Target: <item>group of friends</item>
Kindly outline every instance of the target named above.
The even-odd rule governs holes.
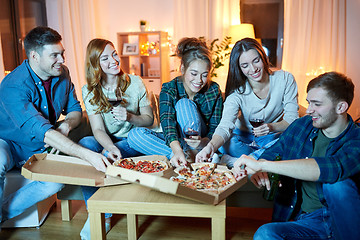
[[[347,112],[354,97],[354,85],[350,79],[341,73],[333,72],[324,73],[310,81],[307,87],[307,100],[309,104],[306,116],[299,118],[296,81],[291,73],[282,70],[272,71],[268,59],[260,43],[254,39],[246,38],[237,41],[231,52],[224,100],[218,84],[210,80],[212,68],[212,55],[205,42],[197,38],[184,38],[179,41],[176,52],[181,61],[180,69],[181,75],[163,84],[159,98],[159,107],[161,131],[151,129],[154,120],[153,111],[145,85],[140,77],[125,73],[121,67],[121,61],[112,41],[97,38],[90,41],[87,47],[85,62],[86,84],[82,89],[82,96],[93,134],[76,142],[68,134],[80,125],[82,118],[82,109],[66,66],[62,38],[56,30],[46,27],[35,27],[26,36],[24,42],[27,59],[2,80],[0,89],[0,221],[5,221],[18,215],[34,204],[45,199],[61,190],[65,185],[58,183],[33,181],[7,197],[3,197],[5,174],[13,168],[20,168],[33,154],[45,152],[49,149],[86,160],[98,170],[104,172],[111,163],[122,158],[156,154],[166,156],[174,167],[185,166],[189,161],[204,162],[211,161],[226,164],[238,178],[246,171],[253,183],[258,187],[270,187],[267,171],[281,175],[281,185],[275,199],[273,221],[260,227],[254,235],[254,239],[356,239],[360,234],[360,199],[359,195],[360,171],[360,128]],[[252,111],[263,111],[263,123],[255,127],[251,126],[250,117]],[[199,135],[190,137],[184,132],[188,122],[197,122],[193,130]],[[80,234],[82,239],[90,239],[90,227],[88,218]],[[95,191],[97,187],[82,187],[85,203]],[[105,214],[107,231],[110,227],[111,214]],[[282,157],[282,161],[272,161],[278,156]],[[65,115],[64,120],[58,122],[60,115]]]

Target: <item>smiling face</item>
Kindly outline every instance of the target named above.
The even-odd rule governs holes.
[[[61,43],[51,44],[43,46],[40,53],[33,51],[31,52],[29,61],[31,66],[34,71],[41,79],[45,81],[52,77],[55,77],[60,75],[62,71],[61,70],[62,65],[65,61],[64,54],[64,49]]]
[[[116,75],[120,73],[120,59],[116,51],[112,45],[109,44],[108,43],[104,49],[104,50],[100,56],[100,65],[102,70],[108,77]]]
[[[254,49],[250,49],[250,50],[243,52],[239,58],[239,65],[241,70],[247,79],[251,82],[253,81],[258,82],[262,81],[264,74],[265,76],[264,69],[264,65],[262,60],[258,52]]]
[[[191,100],[195,94],[199,92],[206,84],[208,80],[209,72],[209,66],[207,62],[203,60],[196,59],[190,63],[187,69],[184,69],[184,68],[183,64],[181,67],[181,71],[183,75],[185,89]]]
[[[313,125],[315,127],[326,131],[336,126],[336,122],[338,119],[338,114],[336,110],[337,106],[328,96],[327,91],[320,87],[318,88],[314,88],[308,91],[307,100],[309,104],[306,113],[312,117]]]

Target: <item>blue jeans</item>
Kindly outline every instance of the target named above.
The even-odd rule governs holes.
[[[122,157],[123,158],[133,157],[142,155],[142,154],[129,146],[127,138],[117,138],[112,140],[116,143],[113,144],[120,150]],[[104,149],[97,141],[94,136],[88,136],[83,138],[79,141],[79,145],[80,145],[93,151],[96,152],[100,153]],[[87,207],[87,201],[98,189],[98,187],[81,186],[84,199]],[[110,217],[111,215],[106,213],[106,217]]]
[[[5,141],[0,138],[0,206],[2,211],[0,211],[0,220],[5,221],[21,214],[27,209],[33,205],[51,196],[56,193],[62,189],[64,185],[59,183],[45,182],[37,181],[33,181],[11,194],[5,199],[3,195],[4,189],[4,184],[5,176],[6,172],[10,171],[16,165],[12,157],[9,145]]]
[[[127,138],[117,138],[112,140],[115,142],[114,144],[120,151],[123,158],[139,156],[142,155],[142,154],[129,146]],[[83,138],[79,141],[79,145],[98,153],[101,153],[104,148],[98,143],[94,136],[88,136]]]
[[[324,196],[328,205],[330,216],[331,224],[337,240],[346,240],[359,239],[360,233],[360,195],[358,187],[352,179],[347,179],[342,181],[331,184],[323,184],[323,188]]]
[[[271,133],[267,135],[258,137],[254,137],[252,133],[246,132],[239,129],[234,129],[231,137],[223,146],[219,148],[219,152],[229,155],[233,157],[238,158],[243,154],[248,155],[252,155],[257,160],[263,152],[268,148],[272,146],[278,139],[281,133]],[[255,138],[256,143],[261,147],[259,148],[248,146],[253,140]],[[228,162],[227,165],[232,169],[234,162]]]
[[[170,159],[173,155],[172,151],[170,147],[166,145],[165,139],[163,133],[158,133],[146,128],[134,128],[129,132],[128,137],[128,142],[131,147],[132,148],[146,155],[163,155]],[[188,150],[190,148],[183,139],[185,136],[182,130],[188,121],[194,121],[199,123],[199,129],[194,129],[199,131],[202,137],[206,135],[207,129],[205,124],[202,118],[196,105],[192,100],[185,98],[178,100],[175,107],[177,123],[178,123],[178,136],[182,147],[184,151]]]
[[[311,213],[307,213],[299,214],[295,220],[290,222],[275,222],[266,224],[261,226],[256,232],[253,239],[256,240],[266,240],[270,239],[274,240],[279,239],[295,240],[312,239],[335,239],[333,234],[332,229],[330,222],[330,217],[328,209],[324,207]]]

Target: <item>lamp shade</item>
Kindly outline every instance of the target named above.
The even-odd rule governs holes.
[[[254,28],[252,24],[251,24],[243,23],[245,24],[236,25],[232,25],[230,28],[230,32],[229,34],[231,38],[232,36],[232,41],[233,43],[237,42],[237,41],[247,37],[251,38],[255,38]]]

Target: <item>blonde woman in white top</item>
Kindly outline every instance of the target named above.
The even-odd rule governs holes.
[[[197,154],[196,161],[206,161],[212,157],[214,153],[218,150],[225,155],[222,160],[231,168],[235,160],[243,154],[247,155],[251,154],[257,159],[262,152],[276,141],[280,133],[284,131],[298,116],[297,85],[292,74],[281,70],[272,72],[270,69],[268,59],[261,45],[255,39],[245,38],[236,43],[231,53],[230,62],[225,94],[226,98],[221,121],[215,131],[213,138],[202,151]],[[264,123],[257,127],[253,127],[250,123],[249,118],[249,114],[252,109],[264,111]],[[251,145],[255,137],[257,147]]]

